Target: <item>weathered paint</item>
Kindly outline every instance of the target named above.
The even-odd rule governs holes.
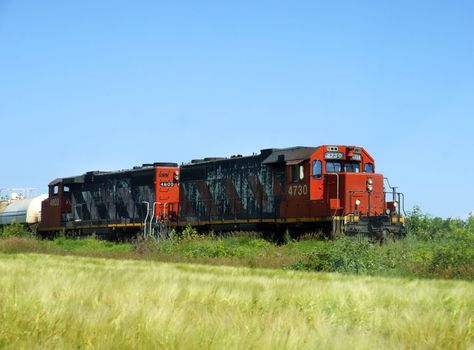
[[[228,158],[204,158],[178,168],[176,164],[152,164],[130,170],[115,172],[90,172],[81,176],[55,180],[50,185],[50,196],[43,204],[43,211],[46,215],[40,230],[56,227],[64,229],[122,228],[139,227],[147,216],[145,201],[150,204],[150,213],[155,212],[154,220],[170,220],[174,226],[193,225],[233,225],[253,223],[295,224],[328,222],[339,223],[339,218],[348,216],[351,228],[358,231],[357,223],[362,221],[368,227],[385,227],[389,225],[404,225],[398,214],[384,201],[383,175],[363,171],[368,163],[375,170],[374,160],[363,148],[352,146],[324,146],[317,147],[296,147],[284,149],[266,149],[255,155],[245,157],[239,156]],[[351,164],[354,169],[332,172],[327,168],[329,160],[326,152],[336,152],[337,159],[342,165]],[[314,162],[321,162],[321,174],[317,177],[313,169]],[[396,223],[384,214],[386,209],[391,209],[390,215],[396,214]],[[60,187],[56,194],[52,192],[55,186]],[[355,206],[357,199],[361,204]],[[369,178],[372,183],[369,189]]]
[[[284,168],[280,165],[267,165],[261,164],[266,157],[262,154],[248,157],[237,157],[212,161],[203,161],[181,167],[180,196],[180,212],[179,221],[195,222],[221,220],[266,219],[279,217],[279,199],[274,184],[278,178],[278,172],[282,173]],[[282,182],[278,187],[285,186]]]
[[[50,183],[49,198],[42,202],[42,210],[46,214],[39,228],[40,231],[47,231],[56,227],[65,227],[78,229],[86,227],[105,227],[110,224],[119,225],[142,223],[147,215],[147,206],[142,202],[148,202],[151,215],[153,202],[158,202],[162,204],[170,202],[176,202],[178,198],[178,190],[177,180],[173,180],[174,173],[179,171],[176,163],[157,163],[157,165],[139,167],[129,170],[110,172],[89,172],[81,176],[58,179]],[[156,204],[155,213],[157,218],[164,214],[168,216],[174,208],[167,205],[165,211],[160,211],[160,204]],[[161,172],[160,168],[167,175],[161,179],[166,183],[173,182],[173,186],[163,189],[157,177]],[[58,186],[57,194],[53,189]]]

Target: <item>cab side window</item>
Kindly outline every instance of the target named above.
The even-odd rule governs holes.
[[[364,172],[369,173],[374,173],[374,165],[371,163],[366,163],[364,166]]]
[[[53,195],[58,195],[59,191],[59,186],[57,185],[56,184],[53,188]]]
[[[322,162],[319,160],[314,160],[312,164],[312,172],[313,178],[320,179],[322,176]]]
[[[303,180],[304,176],[304,166],[302,165],[294,165],[291,167],[292,177],[292,182],[297,182]]]

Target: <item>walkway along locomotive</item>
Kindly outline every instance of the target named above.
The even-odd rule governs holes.
[[[296,147],[281,149],[264,149],[258,154],[244,157],[239,155],[228,158],[203,158],[179,167],[174,163],[159,163],[149,164],[129,170],[114,172],[90,172],[81,176],[57,179],[49,184],[49,198],[42,203],[43,219],[38,230],[44,233],[61,231],[79,234],[95,233],[120,235],[141,232],[148,234],[158,231],[164,227],[183,227],[189,225],[204,229],[223,230],[255,229],[282,232],[287,229],[309,230],[314,231],[321,230],[331,235],[342,233],[350,235],[361,234],[383,238],[405,235],[405,226],[399,203],[403,203],[403,195],[392,188],[389,193],[384,191],[384,175],[375,173],[375,160],[361,147],[324,145],[317,147]]]

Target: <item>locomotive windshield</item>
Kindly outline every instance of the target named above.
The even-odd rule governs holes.
[[[327,173],[346,172],[352,172],[359,173],[360,171],[360,167],[358,163],[349,163],[351,162],[344,163],[331,161],[327,161],[326,164],[326,171]]]
[[[342,166],[340,162],[335,162],[330,161],[326,162],[326,172],[328,173],[341,172]]]
[[[345,163],[344,166],[344,172],[352,172],[359,173],[360,171],[360,167],[358,163]]]

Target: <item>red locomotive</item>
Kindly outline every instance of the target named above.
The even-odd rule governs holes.
[[[383,175],[375,173],[375,160],[361,147],[324,145],[319,147],[297,147],[282,149],[266,149],[253,156],[233,156],[229,158],[204,158],[179,167],[172,163],[157,163],[118,172],[91,172],[78,177],[58,179],[50,183],[49,198],[43,202],[43,220],[39,228],[39,232],[112,233],[119,234],[141,231],[148,234],[163,225],[178,227],[189,225],[217,230],[257,229],[281,232],[287,229],[321,230],[331,235],[340,233],[351,234],[364,234],[381,238],[405,235],[405,227],[399,204],[404,197],[393,188],[387,202]]]

